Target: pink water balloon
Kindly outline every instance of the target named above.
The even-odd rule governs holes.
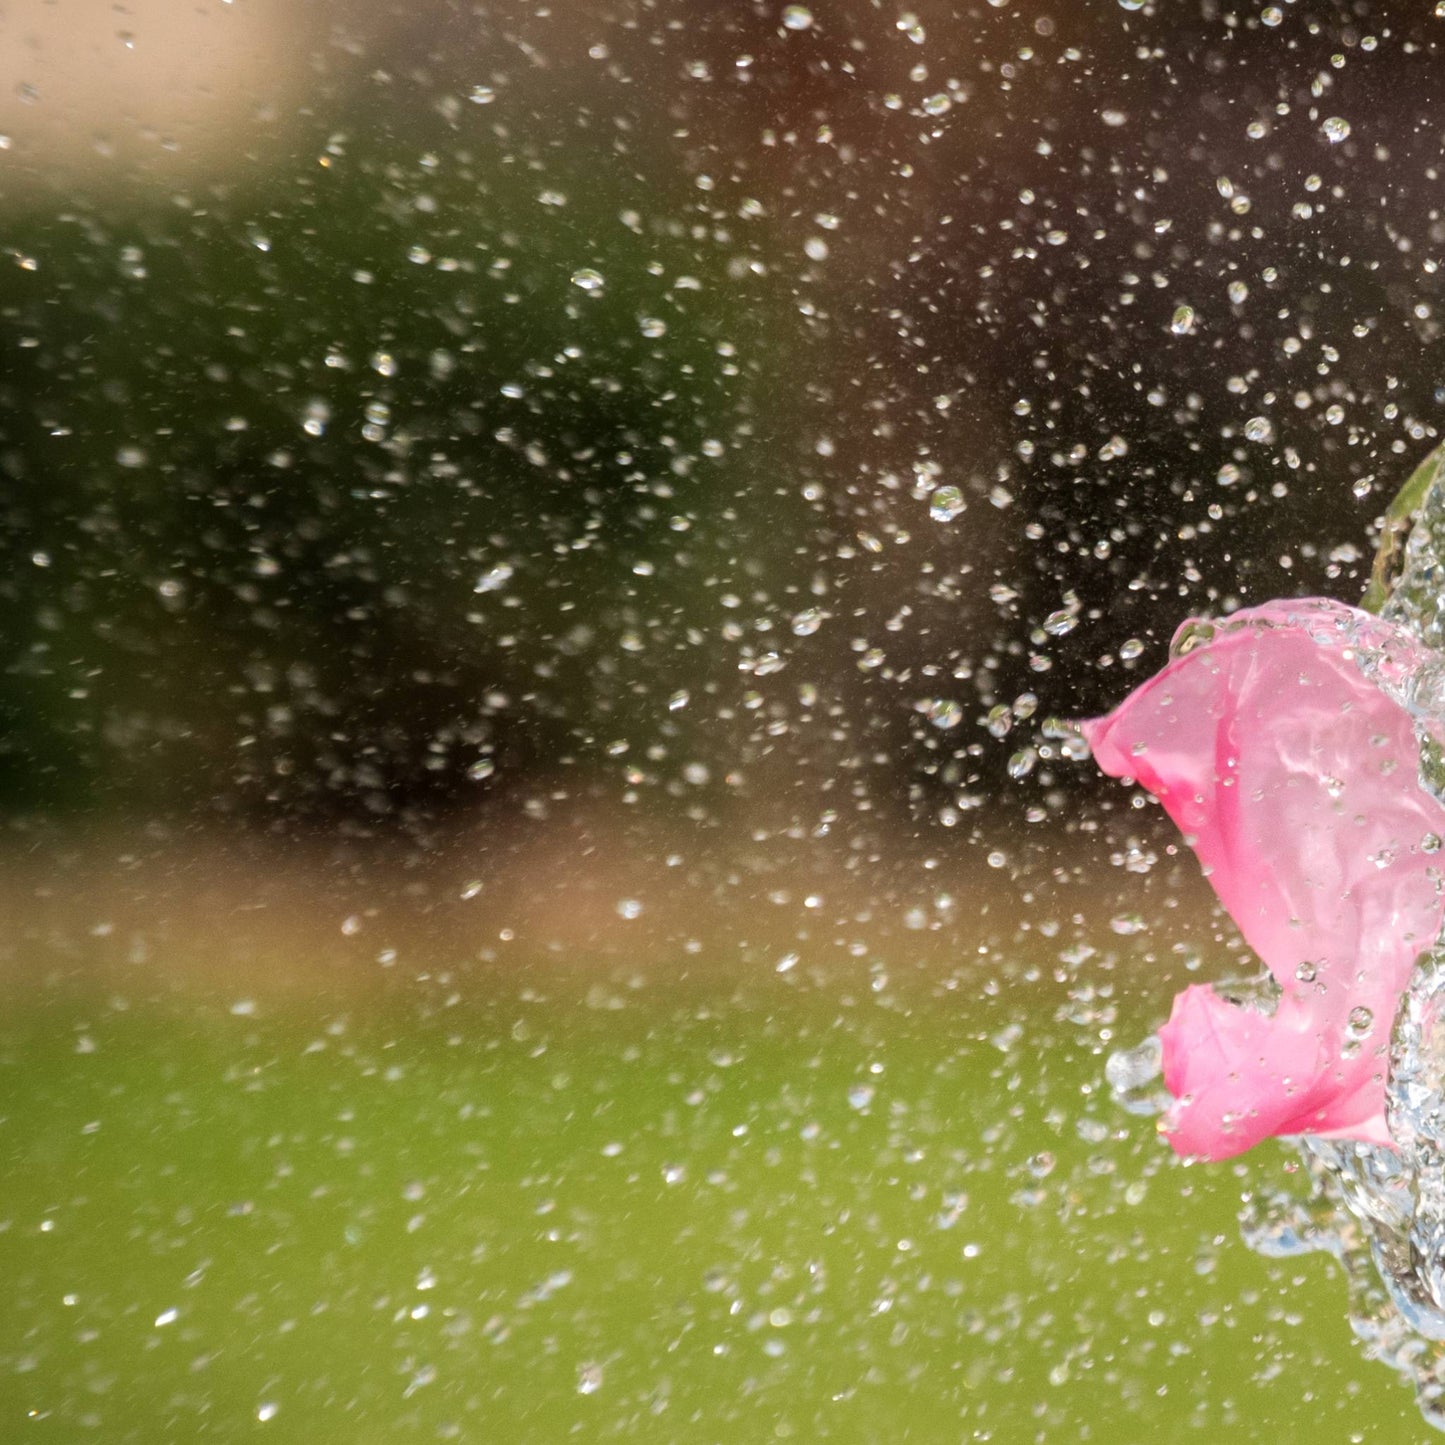
[[[1445,808],[1419,781],[1420,742],[1402,691],[1435,657],[1402,628],[1335,601],[1274,602],[1234,615],[1131,694],[1112,714],[1082,724],[1098,766],[1113,776],[1133,779],[1158,798],[1196,853],[1216,894],[1282,990],[1273,1013],[1225,999],[1208,986],[1192,986],[1179,995],[1161,1035],[1165,1084],[1174,1100],[1161,1125],[1180,1154],[1220,1160],[1273,1135],[1318,1134],[1388,1143],[1383,1106],[1392,1020],[1418,955],[1435,941],[1445,914]]]

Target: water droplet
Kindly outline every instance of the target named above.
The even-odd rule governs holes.
[[[1187,304],[1180,304],[1174,311],[1170,326],[1171,331],[1177,335],[1184,335],[1192,333],[1195,329],[1196,315],[1194,308]]]
[[[1421,840],[1422,851],[1431,854],[1439,852],[1445,842],[1439,835],[1433,832],[1427,832]]]
[[[1143,7],[1146,0],[1118,0],[1120,7],[1127,11],[1140,11]]]
[[[640,331],[645,336],[651,338],[658,338],[666,334],[668,328],[666,321],[652,317],[642,317],[639,322]]]
[[[602,1386],[604,1382],[604,1370],[602,1365],[594,1362],[587,1362],[579,1367],[577,1386],[577,1393],[584,1395],[590,1395],[597,1392]]]
[[[589,293],[596,293],[601,291],[606,284],[604,276],[594,268],[584,266],[573,273],[570,277],[572,284]]]
[[[873,1085],[865,1083],[857,1083],[850,1087],[847,1094],[847,1099],[850,1106],[856,1110],[861,1110],[867,1108],[874,1098],[876,1091]]]
[[[1139,657],[1145,651],[1145,645],[1140,639],[1130,638],[1121,645],[1118,654],[1121,660],[1131,661]]]
[[[935,116],[944,114],[952,108],[952,100],[946,93],[940,92],[925,98],[922,103],[923,110],[929,115]]]
[[[1009,759],[1007,765],[1008,775],[1015,780],[1019,780],[1025,777],[1033,770],[1038,758],[1038,754],[1034,748],[1028,747],[1015,752]]]
[[[959,725],[963,717],[962,707],[955,701],[948,699],[933,699],[927,709],[928,720],[939,730],[949,730]]]
[[[1350,1032],[1358,1036],[1362,1036],[1368,1033],[1374,1023],[1374,1016],[1371,1010],[1363,1006],[1356,1006],[1348,1016],[1348,1027]]]
[[[954,486],[945,486],[939,488],[932,493],[930,500],[930,514],[933,520],[940,522],[951,522],[966,509],[967,503],[960,489]]]
[[[1254,416],[1247,421],[1244,428],[1244,435],[1250,441],[1260,443],[1268,443],[1274,439],[1274,428],[1270,419],[1264,416]]]
[[[793,633],[798,636],[808,636],[818,632],[824,620],[824,614],[819,608],[809,608],[795,615],[791,620],[790,626]]]
[[[1271,4],[1263,10],[1261,17],[1263,24],[1271,28],[1279,26],[1283,22],[1284,16],[1281,8]]]
[[[492,776],[495,772],[495,761],[490,758],[482,758],[472,763],[467,770],[467,777],[473,781],[482,781]]]
[[[510,563],[500,563],[482,574],[474,585],[473,591],[480,594],[501,590],[514,575],[515,569]]]
[[[1297,980],[1304,983],[1313,983],[1318,976],[1318,967],[1313,961],[1305,960],[1298,965],[1294,975]]]
[[[809,9],[802,5],[794,4],[786,7],[782,13],[782,24],[787,29],[795,31],[807,30],[812,26],[814,17]]]
[[[472,86],[467,97],[472,103],[480,105],[489,104],[495,100],[495,90],[489,86],[478,84]]]
[[[1110,1055],[1104,1065],[1104,1077],[1111,1089],[1118,1095],[1136,1094],[1157,1080],[1163,1068],[1163,1048],[1156,1035],[1151,1035],[1133,1049],[1123,1049]],[[1120,1098],[1126,1107],[1144,1102]],[[1133,1113],[1143,1113],[1142,1108],[1132,1107]]]
[[[643,911],[643,904],[637,899],[627,898],[619,901],[616,906],[616,910],[619,916],[627,920],[633,920],[640,916]]]
[[[1229,283],[1227,293],[1230,301],[1234,304],[1242,304],[1247,298],[1249,294],[1249,289],[1246,283],[1240,280],[1236,280]]]
[[[1323,123],[1321,128],[1328,141],[1332,144],[1337,144],[1348,138],[1351,132],[1351,125],[1347,120],[1341,117],[1329,117]]]

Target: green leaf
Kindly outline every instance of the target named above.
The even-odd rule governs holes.
[[[1405,570],[1408,537],[1431,491],[1445,466],[1445,442],[1428,454],[1397,493],[1386,512],[1370,580],[1360,604],[1367,611],[1379,613],[1391,598]]]

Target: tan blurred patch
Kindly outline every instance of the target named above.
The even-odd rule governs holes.
[[[5,0],[0,5],[0,183],[7,188],[63,183],[68,177],[108,171],[118,180],[169,177],[238,162],[277,129],[276,120],[295,110],[307,78],[307,58],[317,25],[314,7],[275,0]]]
[[[1147,878],[1109,866],[1104,836],[1054,835],[1020,877],[987,867],[974,851],[929,861],[918,841],[892,836],[866,859],[836,838],[760,845],[735,832],[696,834],[660,818],[648,825],[580,807],[538,823],[519,819],[461,822],[420,849],[397,838],[358,843],[320,834],[281,842],[242,832],[113,829],[32,839],[0,838],[0,1020],[67,990],[109,989],[126,998],[173,994],[375,1007],[411,997],[418,981],[458,996],[506,987],[639,983],[716,991],[730,981],[784,988],[801,981],[869,994],[886,984],[939,997],[953,989],[994,991],[1005,977],[1061,1001],[1074,976],[1120,988],[1160,1012],[1185,978],[1181,939],[1214,960],[1211,976],[1232,972],[1219,939],[1230,931],[1192,862]],[[1108,920],[1138,910],[1126,937]]]

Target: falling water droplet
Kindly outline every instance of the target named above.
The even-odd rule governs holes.
[[[1332,144],[1337,144],[1348,138],[1351,132],[1351,125],[1347,120],[1341,117],[1330,117],[1324,121],[1321,128],[1328,141]]]
[[[963,713],[962,707],[955,701],[947,699],[934,699],[927,709],[928,720],[938,729],[947,730],[954,728],[962,721]]]
[[[572,284],[587,292],[592,293],[600,292],[605,286],[605,279],[602,274],[593,268],[585,267],[577,270],[570,277]]]
[[[810,10],[802,5],[793,4],[786,7],[782,13],[782,22],[785,28],[794,31],[801,31],[809,29],[813,23],[813,16]]]
[[[1184,335],[1192,333],[1195,329],[1196,313],[1193,307],[1187,304],[1180,304],[1174,311],[1170,326],[1171,331],[1177,335]]]
[[[480,594],[501,590],[512,577],[515,570],[511,564],[502,563],[493,567],[479,577],[473,588],[474,592]]]
[[[959,488],[952,486],[943,486],[933,492],[930,501],[930,515],[936,522],[950,522],[966,509],[966,501]]]

